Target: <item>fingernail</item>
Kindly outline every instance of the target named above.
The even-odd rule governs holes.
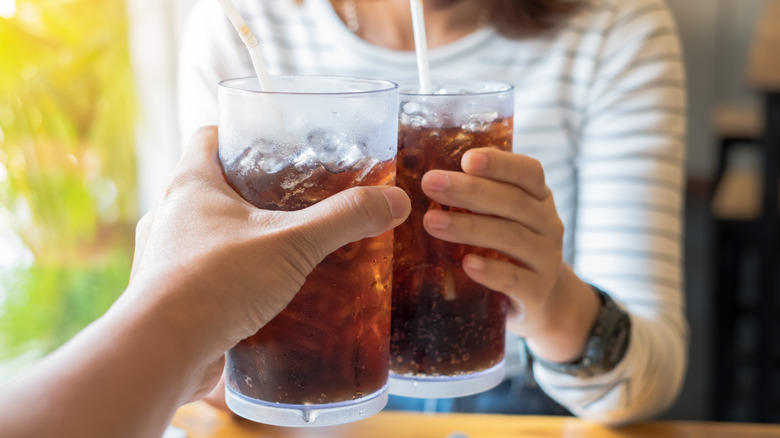
[[[446,229],[450,227],[451,221],[449,215],[441,211],[437,210],[430,210],[426,215],[425,219],[428,227],[434,229]]]
[[[487,166],[488,158],[486,154],[478,152],[471,151],[464,157],[465,159],[463,165],[464,169],[476,171],[484,170]]]
[[[445,190],[449,185],[450,181],[449,176],[443,173],[435,172],[429,172],[424,175],[425,184],[427,188],[433,191],[440,192]]]
[[[385,197],[387,201],[394,219],[404,218],[410,211],[410,201],[404,190],[397,187],[389,187],[382,190],[382,193]]]
[[[480,257],[471,255],[472,256],[465,256],[462,262],[463,267],[471,270],[480,271],[484,270],[486,265],[484,260]]]

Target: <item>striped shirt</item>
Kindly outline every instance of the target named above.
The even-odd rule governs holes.
[[[455,42],[429,51],[432,77],[489,79],[512,83],[516,89],[514,151],[540,160],[565,229],[564,258],[582,279],[606,291],[631,314],[633,328],[629,350],[619,366],[607,374],[586,378],[557,374],[536,364],[533,374],[545,392],[578,416],[612,424],[639,420],[659,414],[675,400],[683,382],[687,361],[688,330],[684,310],[681,242],[686,124],[685,79],[676,27],[663,0],[590,0],[585,8],[570,18],[558,31],[532,38],[510,40],[484,27]],[[373,46],[348,31],[327,0],[308,0],[300,7],[291,0],[235,1],[260,43],[271,74],[311,74],[371,77],[394,80],[414,78],[416,72],[415,54]],[[179,70],[180,121],[185,139],[198,126],[217,123],[216,85],[221,79],[254,75],[247,51],[214,0],[201,0],[194,8],[183,38]],[[510,343],[507,352],[519,350]]]

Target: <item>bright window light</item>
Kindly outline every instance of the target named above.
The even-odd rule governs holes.
[[[7,18],[13,18],[16,13],[16,9],[15,0],[0,0],[0,17]]]

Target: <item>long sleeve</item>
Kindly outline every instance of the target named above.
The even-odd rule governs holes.
[[[619,2],[605,36],[585,99],[577,143],[577,185],[573,266],[580,278],[605,290],[629,312],[633,324],[628,352],[617,368],[607,374],[584,379],[554,373],[537,364],[533,369],[540,386],[550,395],[578,416],[610,424],[626,423],[651,417],[665,410],[676,398],[683,383],[687,362],[688,329],[684,314],[682,259],[682,232],[685,143],[685,81],[680,48],[674,23],[662,0]]]
[[[201,126],[218,124],[217,95],[218,83],[223,79],[253,75],[246,49],[241,46],[240,40],[230,25],[216,1],[198,1],[193,7],[183,33],[178,63],[178,106],[179,126],[184,142]]]

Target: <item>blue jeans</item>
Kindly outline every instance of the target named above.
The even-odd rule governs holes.
[[[385,409],[405,411],[482,413],[526,415],[571,415],[571,413],[548,396],[538,386],[529,373],[527,377],[518,376],[505,380],[498,386],[488,391],[475,395],[457,398],[439,399],[421,399],[395,396],[391,395]]]

